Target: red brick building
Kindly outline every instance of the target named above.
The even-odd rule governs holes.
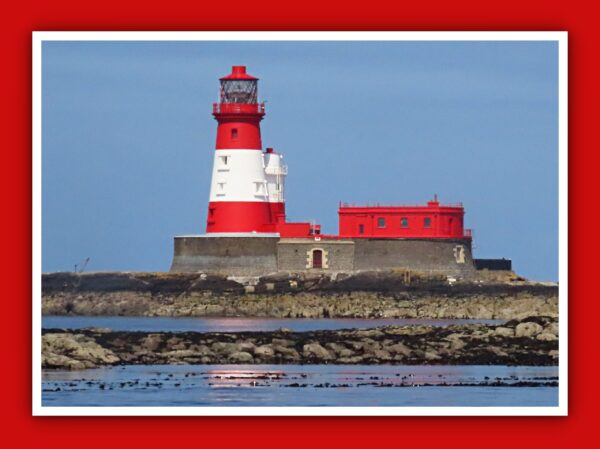
[[[412,206],[363,206],[341,203],[338,211],[339,217],[339,236],[343,238],[471,238],[471,231],[464,229],[464,209],[462,204],[450,205],[438,203],[437,197],[423,206],[416,205]]]

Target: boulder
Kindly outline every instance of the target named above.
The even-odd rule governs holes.
[[[537,340],[544,341],[554,341],[558,340],[558,339],[557,335],[544,331],[543,332],[537,335],[536,338]]]
[[[258,357],[266,358],[273,357],[275,353],[274,348],[270,345],[262,345],[260,346],[255,348],[254,351],[254,355]]]
[[[536,336],[543,331],[543,327],[537,323],[531,322],[525,322],[523,323],[519,323],[515,328],[515,337],[527,337],[532,338]]]
[[[234,363],[239,363],[244,364],[249,363],[253,363],[254,360],[252,354],[245,352],[241,351],[243,352],[235,352],[229,355],[228,357],[228,361]]]
[[[246,341],[237,344],[236,348],[238,352],[243,352],[254,353],[256,347],[252,342],[248,342]]]
[[[544,333],[547,333],[552,334],[556,336],[558,336],[559,332],[559,327],[558,322],[552,322],[544,327]]]
[[[273,338],[272,341],[273,346],[280,346],[287,347],[291,347],[295,345],[295,342],[292,340],[283,339],[277,338]]]
[[[494,334],[495,335],[501,337],[514,337],[515,333],[514,329],[500,326],[495,329]]]
[[[42,336],[42,368],[55,368],[78,369],[91,368],[96,366],[113,364],[121,361],[113,352],[100,346],[94,339],[85,336],[81,334],[58,333],[56,334],[47,334]]]
[[[142,348],[143,348],[149,351],[156,351],[162,342],[163,335],[159,334],[149,334],[142,340],[141,344]]]
[[[223,342],[216,342],[211,345],[211,349],[214,353],[219,354],[224,354],[226,355],[231,354],[237,351],[237,346],[235,343]]]
[[[400,354],[406,357],[410,356],[411,352],[410,348],[409,348],[405,345],[404,344],[399,342],[393,345],[385,347],[385,349],[389,352],[393,354]]]
[[[320,360],[331,360],[334,358],[327,349],[322,346],[317,342],[313,343],[307,344],[303,346],[303,353],[304,357],[311,358],[316,358]]]
[[[431,349],[430,349],[426,351],[424,355],[426,360],[429,361],[437,360],[441,359],[441,357],[435,350]]]
[[[301,358],[298,352],[293,348],[291,348],[283,346],[275,346],[274,344],[273,349],[276,353],[281,355],[284,360],[288,361],[292,361],[296,362],[301,360]]]

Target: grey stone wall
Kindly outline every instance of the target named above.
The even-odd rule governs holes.
[[[201,272],[236,275],[258,276],[280,271],[298,272],[307,271],[321,272],[404,269],[429,273],[441,273],[466,277],[476,274],[471,251],[471,241],[467,239],[361,239],[323,240],[317,241],[313,239],[280,239],[276,237],[176,237],[173,263],[170,272]],[[322,250],[322,268],[312,268],[313,250]]]
[[[313,239],[281,239],[277,245],[277,253],[278,269],[281,271],[289,271],[293,272],[306,271],[354,271],[354,241],[350,240],[326,240],[316,241]],[[315,250],[323,250],[323,267],[319,269],[312,268],[312,252]]]
[[[445,273],[457,275],[469,275],[475,272],[472,258],[471,243],[470,239],[355,239],[354,266],[355,270],[392,269],[407,269],[435,273]]]
[[[261,275],[277,271],[277,243],[280,239],[276,237],[217,237],[193,236],[189,237],[174,237],[174,256],[170,272],[205,272],[238,275]]]

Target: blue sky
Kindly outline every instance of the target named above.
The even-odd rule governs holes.
[[[173,235],[204,233],[216,125],[210,109],[218,94],[218,78],[230,72],[231,65],[247,65],[249,73],[260,78],[259,95],[267,104],[267,114],[262,124],[263,144],[282,152],[289,167],[286,201],[289,220],[317,220],[326,233],[337,233],[337,202],[425,203],[436,192],[442,202],[464,202],[466,226],[474,229],[475,257],[512,257],[515,270],[527,277],[543,280],[558,279],[558,44],[540,42],[44,42],[42,57],[42,271],[66,271],[90,256],[88,270],[167,271],[171,261]]]

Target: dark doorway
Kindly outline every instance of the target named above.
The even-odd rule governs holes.
[[[322,250],[313,250],[312,265],[313,268],[322,268],[323,253]]]

